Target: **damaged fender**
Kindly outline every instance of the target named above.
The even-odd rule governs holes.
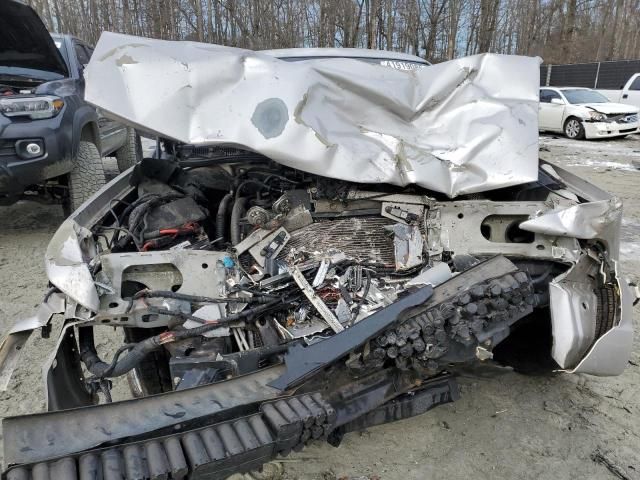
[[[65,296],[54,292],[48,295],[39,307],[33,316],[23,320],[17,321],[2,340],[0,344],[0,391],[6,391],[12,375],[19,362],[20,354],[29,337],[34,330],[47,326],[54,314],[63,313],[65,306]]]
[[[85,260],[81,247],[82,238],[92,234],[83,229],[72,219],[67,219],[57,230],[47,248],[45,255],[45,268],[50,282],[67,295],[89,310],[95,311],[99,310],[99,299],[89,267]]]

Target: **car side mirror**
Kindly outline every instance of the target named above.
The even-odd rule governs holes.
[[[564,103],[562,99],[556,98],[552,98],[550,101],[550,103],[558,105],[564,105]]]

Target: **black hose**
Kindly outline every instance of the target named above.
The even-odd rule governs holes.
[[[213,322],[208,324],[181,331],[171,332],[174,339],[179,340],[199,336],[221,326],[262,312],[282,302],[278,300],[265,305],[246,309],[238,313],[229,315]]]
[[[137,366],[147,355],[161,346],[158,336],[150,337],[140,342],[133,344],[127,344],[119,348],[114,357],[110,365],[101,360],[97,353],[94,342],[93,331],[93,327],[88,327],[79,327],[79,342],[80,358],[89,372],[99,378],[114,377],[122,376]],[[121,355],[128,350],[128,352],[124,358],[120,359]]]
[[[261,189],[274,190],[268,185],[261,181],[254,179],[248,179],[241,182],[235,192],[236,199],[239,199],[240,197],[241,192],[246,185],[250,185],[250,184],[259,186]]]
[[[156,349],[153,341],[147,342],[155,337],[152,337],[137,344],[128,344],[121,347],[117,351],[111,364],[102,361],[98,355],[95,346],[92,326],[86,327],[79,327],[79,347],[80,359],[85,365],[88,371],[97,377],[102,378],[109,376],[114,377],[123,375],[136,366],[146,354]],[[127,349],[129,352],[121,362],[119,358]]]
[[[53,286],[54,287],[50,287],[46,292],[43,299],[42,303],[47,303],[50,297],[55,293],[60,291],[57,287]]]
[[[79,344],[80,358],[89,372],[99,378],[115,377],[122,376],[134,368],[150,353],[160,348],[163,344],[194,337],[198,337],[207,332],[246,317],[260,313],[282,302],[280,299],[264,305],[252,308],[248,308],[238,313],[229,315],[213,322],[194,328],[177,331],[169,331],[146,339],[137,343],[127,344],[119,348],[110,365],[101,360],[96,351],[93,335],[93,327],[79,327]],[[187,314],[158,309],[158,313],[183,317],[195,318]],[[124,358],[119,358],[124,352],[128,352]],[[207,321],[202,319],[198,320]]]
[[[241,240],[241,229],[240,222],[241,218],[244,213],[247,200],[247,197],[238,197],[235,202],[232,209],[231,218],[230,232],[231,240],[232,245],[237,245]]]
[[[134,300],[142,297],[149,298],[167,298],[179,300],[183,300],[196,303],[270,303],[275,297],[258,295],[253,297],[233,298],[216,298],[203,296],[199,296],[169,291],[153,290],[142,290],[134,295]]]
[[[225,231],[226,213],[228,209],[229,204],[233,198],[233,193],[227,193],[222,199],[218,207],[216,218],[216,222],[215,229],[216,234],[215,237],[225,239]]]

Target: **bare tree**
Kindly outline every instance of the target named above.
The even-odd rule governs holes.
[[[640,0],[25,0],[35,8],[52,31],[71,33],[94,43],[104,30],[163,39],[202,41],[255,49],[297,47],[354,47],[396,50],[415,54],[436,62],[464,55],[488,51],[542,56],[548,62],[557,63],[640,57]]]

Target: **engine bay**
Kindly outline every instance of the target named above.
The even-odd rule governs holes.
[[[267,459],[297,451],[316,439],[338,445],[345,434],[425,412],[460,396],[455,378],[480,362],[532,374],[559,370],[610,375],[622,370],[626,357],[602,359],[613,345],[627,344],[629,291],[618,278],[616,236],[620,203],[548,163],[541,164],[538,181],[451,199],[420,187],[357,183],[327,178],[283,166],[259,154],[235,148],[195,147],[164,142],[163,158],[147,158],[109,183],[61,225],[48,247],[45,262],[51,286],[35,317],[15,329],[3,348],[15,354],[36,324],[50,332],[52,315],[65,315],[55,349],[43,365],[48,414],[10,418],[3,426],[13,441],[6,444],[5,455],[17,476],[46,467],[76,479],[96,471],[125,472],[129,478],[148,478],[151,471],[174,478],[225,478],[231,473],[259,468]],[[126,378],[133,400],[124,400],[115,382]],[[105,343],[104,326],[116,329]]]
[[[538,182],[452,200],[417,187],[358,184],[325,178],[281,166],[264,157],[243,150],[183,146],[163,159],[146,159],[130,174],[128,194],[110,202],[108,215],[92,229],[96,250],[90,265],[100,301],[98,312],[89,314],[78,330],[79,357],[96,380],[127,374],[137,396],[197,386],[230,378],[282,361],[283,355],[292,345],[311,346],[352,327],[421,288],[451,284],[461,273],[468,272],[468,277],[431,312],[367,341],[365,347],[349,352],[345,363],[352,372],[364,372],[387,365],[432,376],[454,364],[493,357],[493,348],[504,341],[517,326],[532,323],[549,337],[549,282],[570,268],[584,247],[574,238],[549,236],[520,229],[519,224],[542,211],[570,203],[561,182],[543,171]],[[109,363],[97,357],[92,330],[97,325],[118,326],[124,330],[124,342]],[[550,342],[545,338],[537,354],[550,366]],[[505,262],[493,268],[481,266],[498,257]],[[481,278],[471,272],[474,268],[489,268]]]

